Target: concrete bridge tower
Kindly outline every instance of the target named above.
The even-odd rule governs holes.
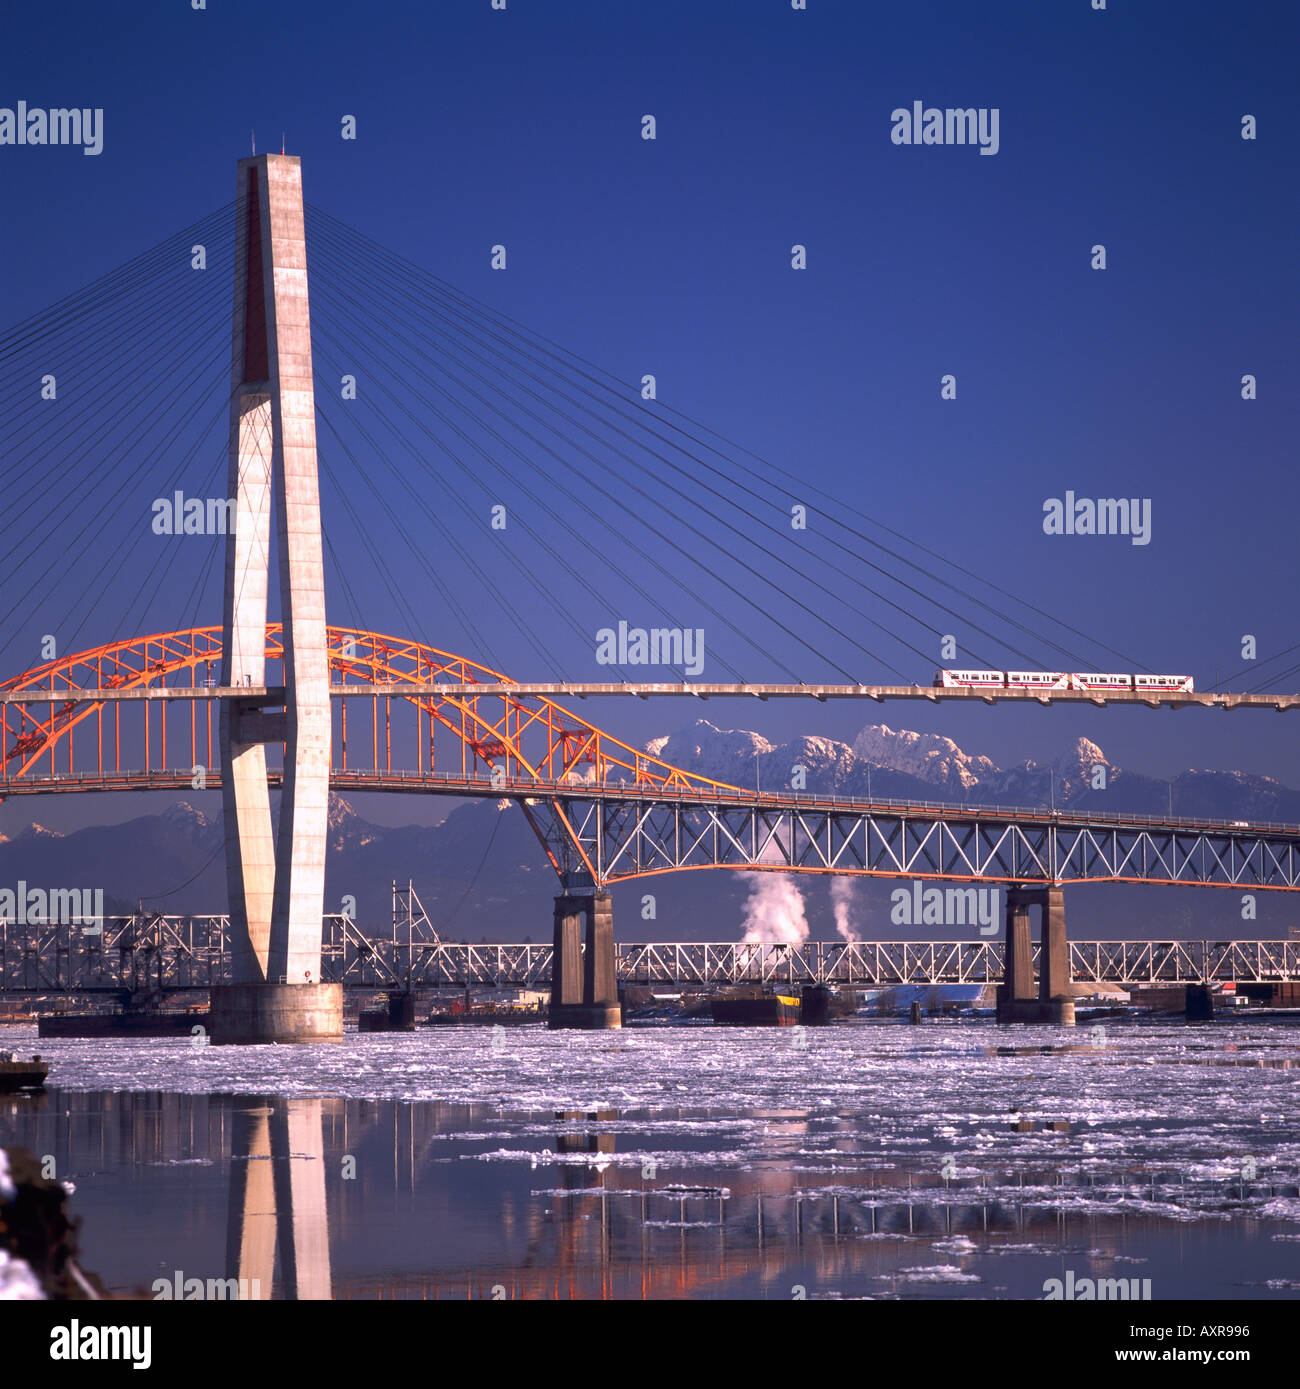
[[[265,153],[238,161],[233,353],[228,495],[236,498],[236,524],[226,543],[222,684],[235,687],[264,686],[271,519],[274,508],[283,637],[284,706],[272,707],[257,697],[223,699],[220,731],[234,983],[212,991],[211,1037],[215,1043],[330,1040],[342,1036],[342,987],[319,981],[331,739],[328,662],[301,167],[299,158]],[[278,827],[272,833],[265,744],[284,744],[284,771]]]

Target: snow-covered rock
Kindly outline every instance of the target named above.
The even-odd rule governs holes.
[[[949,738],[941,735],[891,729],[882,723],[864,727],[853,741],[852,749],[856,755],[875,765],[906,773],[949,790],[966,790],[978,784],[983,777],[999,769],[988,757],[968,754]]]

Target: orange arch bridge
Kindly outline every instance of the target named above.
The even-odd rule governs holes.
[[[863,801],[825,795],[751,791],[687,772],[620,740],[548,698],[536,694],[475,693],[472,686],[514,683],[488,667],[423,643],[335,625],[328,629],[333,728],[332,787],[503,798],[519,803],[565,889],[702,867],[1010,883],[1137,882],[1269,890],[1300,890],[1300,826],[921,802]],[[50,661],[0,684],[0,796],[55,792],[203,789],[219,787],[219,701],[233,698],[273,719],[284,698],[283,686],[221,687],[221,628],[214,626],[134,638]],[[267,624],[268,681],[282,662],[281,626]],[[269,776],[274,784],[283,774],[268,746]]]

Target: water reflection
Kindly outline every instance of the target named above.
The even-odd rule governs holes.
[[[556,1150],[557,1154],[582,1153],[614,1153],[615,1136],[611,1133],[598,1131],[593,1133],[560,1131],[556,1136]],[[591,1124],[616,1120],[619,1114],[614,1110],[586,1111],[555,1111],[556,1120],[571,1123],[581,1122]]]
[[[277,1249],[280,1261],[282,1297],[300,1299],[328,1299],[332,1297],[321,1100],[317,1099],[275,1099],[233,1113],[227,1236],[227,1277],[237,1279],[241,1295],[267,1299],[272,1295]]]
[[[799,1108],[729,1111],[583,1109],[504,1114],[487,1105],[228,1095],[66,1092],[0,1102],[0,1140],[55,1159],[58,1177],[76,1182],[73,1210],[82,1220],[83,1261],[117,1291],[147,1296],[156,1279],[225,1277],[260,1298],[401,1297],[440,1298],[766,1296],[994,1296],[1040,1297],[1043,1281],[1068,1265],[1081,1277],[1135,1271],[1156,1278],[1156,1295],[1257,1296],[1262,1281],[1293,1278],[1294,1245],[1268,1238],[1286,1225],[1260,1219],[1263,1208],[1297,1205],[1295,1176],[1134,1154],[1130,1148],[1099,1157],[1090,1124],[1015,1110],[966,1130],[899,1125],[872,1113],[830,1114]]]

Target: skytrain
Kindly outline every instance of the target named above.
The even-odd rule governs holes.
[[[1086,692],[1104,692],[1109,691],[1194,693],[1194,681],[1192,676],[1153,674],[1112,674],[971,670],[940,670],[935,672],[934,686],[940,688],[1007,689],[1028,689],[1047,692],[1062,690]]]

